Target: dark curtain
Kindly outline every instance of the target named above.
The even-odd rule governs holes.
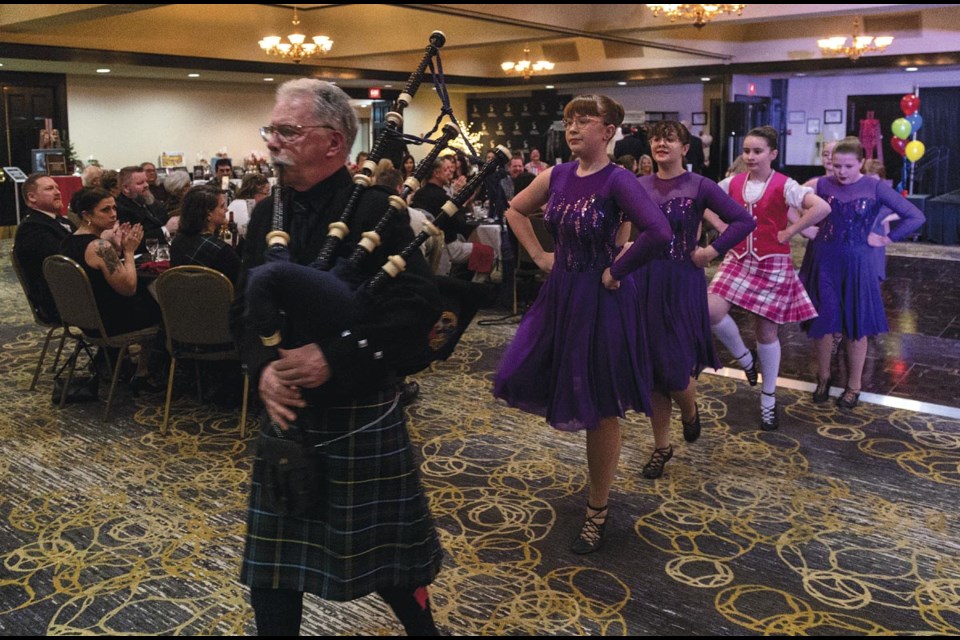
[[[919,93],[920,101],[919,113],[923,119],[923,125],[916,138],[923,142],[929,155],[933,158],[933,149],[942,147],[949,151],[949,161],[943,161],[938,169],[941,186],[940,191],[952,191],[960,189],[960,116],[958,110],[960,103],[960,87],[921,88]],[[917,163],[923,165],[925,158]]]
[[[868,95],[848,96],[848,108],[847,135],[859,136],[860,121],[866,118],[868,112],[873,112],[875,117],[880,123],[884,161],[884,165],[888,179],[892,179],[894,187],[900,180],[903,163],[903,158],[891,147],[890,142],[893,136],[891,126],[894,120],[903,116],[900,106],[900,100],[903,94],[889,94],[885,95]]]
[[[960,88],[954,87],[936,88],[921,88],[919,113],[923,119],[923,125],[916,138],[925,144],[925,156],[917,164],[917,180],[915,193],[937,195],[942,193],[960,189],[960,118],[956,107],[960,102]],[[858,135],[860,119],[865,118],[867,111],[873,111],[880,122],[880,128],[883,139],[884,162],[888,177],[896,185],[900,182],[903,160],[889,145],[892,137],[891,126],[894,120],[904,116],[899,104],[904,92],[895,94],[848,96],[848,112],[849,116],[847,128],[849,135]]]

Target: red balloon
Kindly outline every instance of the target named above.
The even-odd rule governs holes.
[[[920,107],[920,98],[914,94],[907,94],[902,97],[900,104],[902,112],[907,116],[914,114]]]
[[[906,197],[909,195],[909,191],[905,189],[901,192],[902,196]]]
[[[906,151],[905,150],[908,143],[908,140],[894,136],[891,139],[891,145],[894,150],[901,156],[905,156]]]

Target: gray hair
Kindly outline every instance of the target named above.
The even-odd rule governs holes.
[[[100,179],[105,171],[101,167],[94,165],[89,165],[83,169],[81,178],[83,186],[88,187],[95,186],[94,181]]]
[[[163,185],[168,194],[174,195],[181,191],[192,184],[192,179],[189,173],[184,171],[176,171],[164,178]]]
[[[312,100],[314,107],[314,116],[319,124],[324,124],[334,127],[344,135],[347,154],[352,147],[359,127],[358,117],[349,101],[349,97],[342,89],[331,83],[311,78],[302,78],[286,82],[277,88],[277,101],[303,96]]]

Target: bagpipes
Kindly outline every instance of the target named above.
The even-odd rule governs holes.
[[[421,82],[424,71],[445,41],[442,32],[433,32],[424,57],[398,99],[395,110],[387,115],[387,126],[379,136],[369,157],[354,179],[354,185],[339,220],[330,224],[324,245],[315,261],[307,266],[291,263],[287,246],[290,238],[284,230],[283,190],[274,191],[273,230],[267,234],[268,247],[264,264],[251,270],[246,292],[246,316],[266,347],[276,347],[283,344],[289,347],[315,342],[339,333],[361,319],[376,295],[405,270],[409,259],[428,238],[443,235],[436,226],[428,222],[414,240],[398,254],[390,256],[379,272],[366,281],[359,279],[363,262],[381,244],[382,236],[390,222],[407,210],[406,200],[432,172],[435,159],[461,131],[453,125],[446,125],[427,156],[419,163],[413,176],[405,181],[400,195],[390,196],[388,208],[373,229],[363,233],[349,260],[333,261],[343,239],[347,237],[362,192],[372,183],[372,174],[389,137],[398,137],[421,144],[429,141],[401,134],[402,111],[410,102]],[[464,323],[451,322],[449,309],[444,311],[420,349],[417,356],[407,358],[396,367],[399,374],[406,375],[426,368],[431,361],[449,356],[465,327]],[[509,151],[499,146],[494,159],[484,165],[476,175],[443,206],[445,215],[453,215],[467,202],[487,177],[509,161]]]

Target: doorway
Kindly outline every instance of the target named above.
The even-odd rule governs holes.
[[[59,129],[62,141],[68,140],[66,108],[66,91],[65,76],[57,74],[21,74],[9,72],[0,75],[0,142],[0,157],[5,167],[18,167],[28,176],[32,171],[32,150],[38,148],[40,133],[48,117],[52,120],[54,129]],[[5,178],[0,184],[0,227],[16,225],[15,189],[12,181]]]

